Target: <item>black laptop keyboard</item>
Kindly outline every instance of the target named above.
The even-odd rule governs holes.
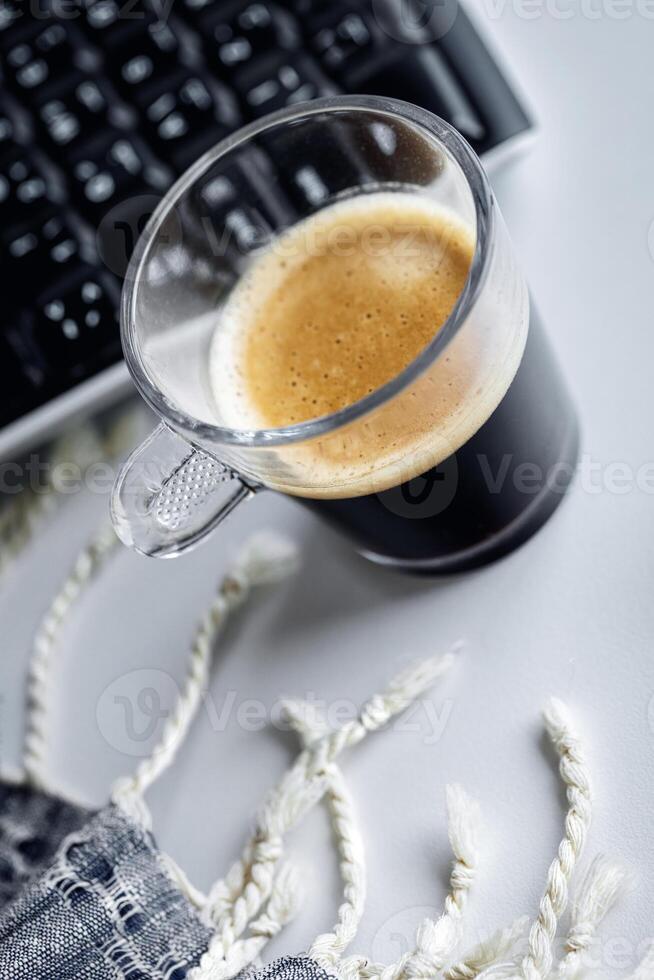
[[[239,125],[289,104],[339,92],[387,95],[420,104],[452,122],[481,154],[529,128],[527,116],[461,8],[447,31],[432,30],[439,3],[447,15],[447,0],[433,0],[425,44],[407,43],[387,24],[400,23],[407,0],[120,0],[0,0],[0,274],[2,278],[3,319],[0,329],[0,426],[14,421],[121,358],[117,313],[121,274],[144,215],[194,159]],[[235,200],[232,222],[237,229],[245,220]],[[300,180],[293,183],[293,194],[312,193]],[[115,229],[123,229],[117,251]],[[422,14],[431,5],[421,0]]]

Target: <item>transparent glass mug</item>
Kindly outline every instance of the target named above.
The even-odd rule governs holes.
[[[573,472],[577,451],[577,428],[574,409],[541,330],[530,311],[528,292],[479,159],[461,136],[442,120],[413,105],[385,98],[344,96],[307,103],[270,115],[227,138],[193,165],[162,201],[139,240],[127,274],[122,301],[122,338],[126,361],[140,393],[163,421],[129,459],[116,480],[112,502],[113,521],[121,540],[146,555],[173,556],[194,545],[236,508],[265,488],[292,495],[345,532],[359,551],[377,562],[425,573],[451,572],[481,564],[514,548],[538,529],[557,506]],[[209,379],[209,352],[225,300],[258,255],[275,244],[286,229],[338,200],[379,191],[422,196],[464,222],[475,239],[469,275],[449,317],[418,356],[395,377],[339,412],[280,428],[254,429],[228,424]]]

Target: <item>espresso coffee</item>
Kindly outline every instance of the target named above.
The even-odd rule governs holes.
[[[223,316],[234,318],[236,331],[241,340],[240,367],[243,400],[260,428],[279,428],[335,412],[352,404],[397,376],[423,349],[447,319],[466,281],[474,250],[474,235],[457,219],[413,196],[405,200],[389,194],[359,199],[327,210],[293,229],[250,271]]]
[[[436,336],[451,312],[466,282],[474,251],[474,232],[462,220],[439,204],[413,193],[374,193],[340,202],[293,226],[251,265],[223,308],[212,345],[210,373],[214,395],[223,423],[238,428],[269,429],[290,426],[339,411],[367,396],[398,376]],[[385,490],[418,475],[446,458],[484,423],[500,401],[515,374],[525,342],[527,322],[518,303],[515,316],[489,330],[483,321],[469,328],[438,363],[404,393],[364,420],[319,441],[279,450],[278,473],[268,483],[283,492],[314,498],[348,498]]]
[[[566,480],[559,475],[555,489],[548,473],[561,456],[560,418],[574,418],[536,326],[529,327],[527,296],[517,295],[507,307],[512,313],[486,323],[483,309],[448,343],[446,350],[398,395],[349,425],[315,440],[276,448],[277,465],[268,485],[299,497],[350,533],[367,556],[418,571],[439,571],[469,567],[515,546],[515,534],[526,536],[549,515]],[[210,355],[210,379],[218,412],[225,425],[256,430],[289,427],[343,410],[395,380],[437,337],[465,287],[475,250],[475,230],[443,205],[411,192],[377,192],[338,202],[292,227],[254,260],[222,308]],[[514,469],[528,463],[543,467],[542,488],[534,495],[514,493]],[[576,429],[567,434],[566,460],[576,455]],[[510,473],[496,473],[508,455]]]

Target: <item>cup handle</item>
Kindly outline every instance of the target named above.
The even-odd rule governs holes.
[[[237,474],[209,455],[193,447],[162,422],[129,457],[120,470],[113,489],[111,504],[111,516],[116,533],[123,543],[144,555],[159,557],[173,557],[191,548],[228,516],[240,503],[253,495],[256,489],[248,486]]]

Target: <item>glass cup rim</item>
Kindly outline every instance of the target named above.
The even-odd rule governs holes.
[[[473,149],[459,132],[435,114],[405,101],[380,96],[331,96],[291,106],[265,116],[235,131],[206,152],[179,177],[160,202],[140,235],[128,266],[121,297],[121,342],[128,369],[141,396],[162,419],[191,442],[253,447],[270,447],[302,442],[344,427],[391,400],[424,372],[447,348],[468,316],[484,283],[489,264],[494,218],[494,200],[485,172]],[[476,241],[472,260],[465,284],[449,316],[435,336],[403,370],[369,394],[338,411],[287,427],[259,429],[235,429],[209,423],[186,415],[150,379],[136,339],[135,308],[141,269],[149,248],[167,217],[182,197],[207,170],[228,153],[274,126],[324,113],[344,110],[370,112],[402,118],[418,125],[439,141],[461,169],[472,195],[476,221]]]

